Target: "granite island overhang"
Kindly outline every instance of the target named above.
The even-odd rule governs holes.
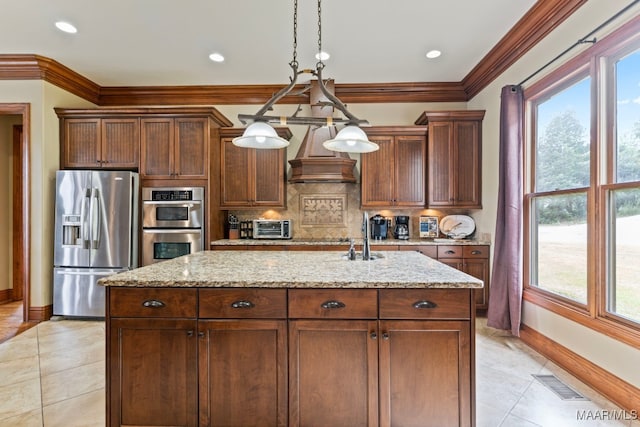
[[[414,252],[376,252],[378,259],[367,261],[358,260],[351,261],[344,258],[344,252],[336,251],[204,251],[110,276],[99,280],[98,284],[106,286],[161,287],[237,287],[282,288],[469,288],[479,289],[483,287],[482,281],[430,258]]]
[[[416,252],[373,252],[379,257],[373,261],[345,260],[343,251],[213,251],[193,254],[100,279],[100,284],[106,286],[106,426],[128,425],[241,426],[257,425],[298,427],[310,425],[389,426],[395,425],[475,427],[475,318],[474,291],[484,286],[480,280]]]

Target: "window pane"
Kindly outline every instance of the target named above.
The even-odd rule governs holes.
[[[532,285],[582,303],[587,304],[587,236],[586,215],[587,203],[586,193],[540,197],[535,199],[533,207],[532,242],[532,258],[531,262],[532,272]]]
[[[539,192],[586,187],[590,185],[590,139],[589,135],[590,109],[590,78],[586,78],[562,91],[537,106],[536,141],[536,148],[535,191]]]
[[[640,50],[616,62],[616,95],[617,99],[616,120],[617,137],[616,170],[616,182],[623,182],[640,181]]]
[[[610,193],[609,254],[609,280],[607,306],[609,311],[632,320],[640,322],[640,188],[635,189],[615,190]]]

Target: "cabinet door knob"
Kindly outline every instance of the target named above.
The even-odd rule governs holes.
[[[388,332],[383,332],[382,337],[384,340],[388,340],[390,337]]]
[[[378,339],[377,338],[377,333],[374,331],[370,333],[370,338],[374,340]]]
[[[235,309],[246,309],[253,308],[255,305],[250,301],[242,300],[238,300],[240,301],[236,301],[231,304],[231,307]]]
[[[159,300],[152,299],[150,300],[145,300],[142,304],[144,307],[149,308],[160,308],[165,307],[165,303]]]
[[[417,301],[413,304],[413,308],[418,309],[427,309],[436,308],[437,304],[433,302],[426,300],[420,300],[422,301]]]
[[[334,300],[329,300],[331,301],[326,301],[320,305],[324,309],[336,309],[343,308],[346,306],[343,302]]]
[[[189,330],[188,332],[187,330],[187,335],[188,337],[192,337],[194,336],[194,332],[193,330]]]

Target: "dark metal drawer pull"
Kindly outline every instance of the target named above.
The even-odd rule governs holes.
[[[433,302],[426,300],[421,300],[423,301],[418,301],[413,304],[414,309],[427,309],[436,308],[437,304]]]
[[[345,304],[344,303],[340,301],[331,300],[325,302],[320,305],[324,309],[335,309],[344,308]]]
[[[252,302],[244,300],[239,300],[241,301],[236,301],[231,304],[231,307],[237,309],[245,309],[252,308],[255,306]]]
[[[480,255],[482,252],[478,250],[474,250],[470,252],[472,253],[470,254],[475,255]]]
[[[146,300],[141,304],[145,307],[150,308],[160,308],[165,307],[165,303],[159,300],[156,300],[152,299],[150,300]]]
[[[446,253],[444,254],[453,254],[456,252],[452,250],[448,250],[444,252]]]

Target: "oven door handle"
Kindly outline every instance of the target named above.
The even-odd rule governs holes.
[[[187,228],[175,229],[153,228],[143,228],[143,233],[156,234],[202,234],[201,228]]]
[[[198,200],[168,201],[155,201],[143,200],[143,205],[151,205],[180,206],[184,206],[191,207],[195,205],[201,206],[202,202]]]

